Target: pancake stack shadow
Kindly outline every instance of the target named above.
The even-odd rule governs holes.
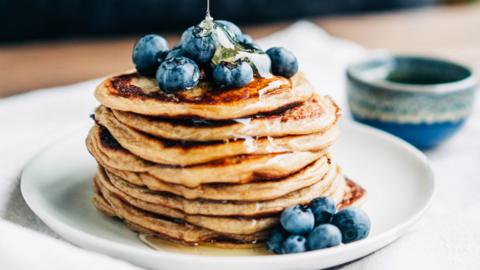
[[[173,93],[160,92],[153,80],[132,72],[108,78],[96,90],[95,96],[102,103],[95,111],[95,123],[86,140],[87,148],[99,164],[94,180],[95,194],[93,201],[97,208],[108,215],[122,219],[132,230],[188,244],[202,244],[223,247],[249,247],[267,239],[270,230],[278,224],[281,211],[289,206],[308,203],[319,196],[329,196],[341,207],[362,202],[365,198],[365,191],[352,181],[346,180],[328,152],[328,147],[333,144],[339,133],[337,123],[340,116],[338,107],[331,99],[314,93],[312,87],[300,72],[289,80],[280,77],[257,79],[241,89],[220,90],[207,83],[202,83],[194,89]]]

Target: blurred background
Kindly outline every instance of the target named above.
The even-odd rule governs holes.
[[[143,34],[153,32],[164,35],[171,41],[176,40],[184,28],[200,21],[205,11],[205,0],[0,0],[0,71],[3,78],[0,82],[0,97],[19,93],[34,89],[76,82],[97,77],[131,68],[130,52],[135,40]],[[311,20],[333,35],[354,41],[369,49],[383,48],[393,51],[438,54],[477,66],[480,60],[480,7],[480,3],[475,1],[417,0],[257,0],[211,0],[213,17],[234,21],[255,38],[267,35],[286,27],[290,23],[303,17]]]

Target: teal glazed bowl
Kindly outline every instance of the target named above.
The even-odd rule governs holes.
[[[381,129],[393,134],[409,142],[420,149],[428,149],[436,146],[459,130],[464,123],[473,108],[477,81],[476,77],[471,69],[460,64],[440,59],[418,56],[383,55],[371,57],[361,62],[350,65],[347,69],[347,95],[349,107],[355,120]]]

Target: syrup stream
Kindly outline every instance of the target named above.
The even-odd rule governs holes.
[[[207,5],[206,14],[206,18],[210,18],[209,17],[211,18],[210,13],[210,0],[207,0]]]

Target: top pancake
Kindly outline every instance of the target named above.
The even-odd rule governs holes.
[[[158,116],[166,118],[197,118],[217,120],[225,120],[245,117],[261,113],[273,112],[291,107],[309,99],[313,93],[311,85],[301,73],[297,73],[294,77],[287,79],[283,77],[273,76],[269,78],[256,78],[250,83],[243,87],[230,89],[220,89],[210,82],[200,82],[197,87],[190,89],[173,93],[168,93],[160,90],[155,79],[142,76],[135,72],[131,72],[107,78],[96,89],[95,96],[102,104],[112,109],[137,113],[144,115]]]

